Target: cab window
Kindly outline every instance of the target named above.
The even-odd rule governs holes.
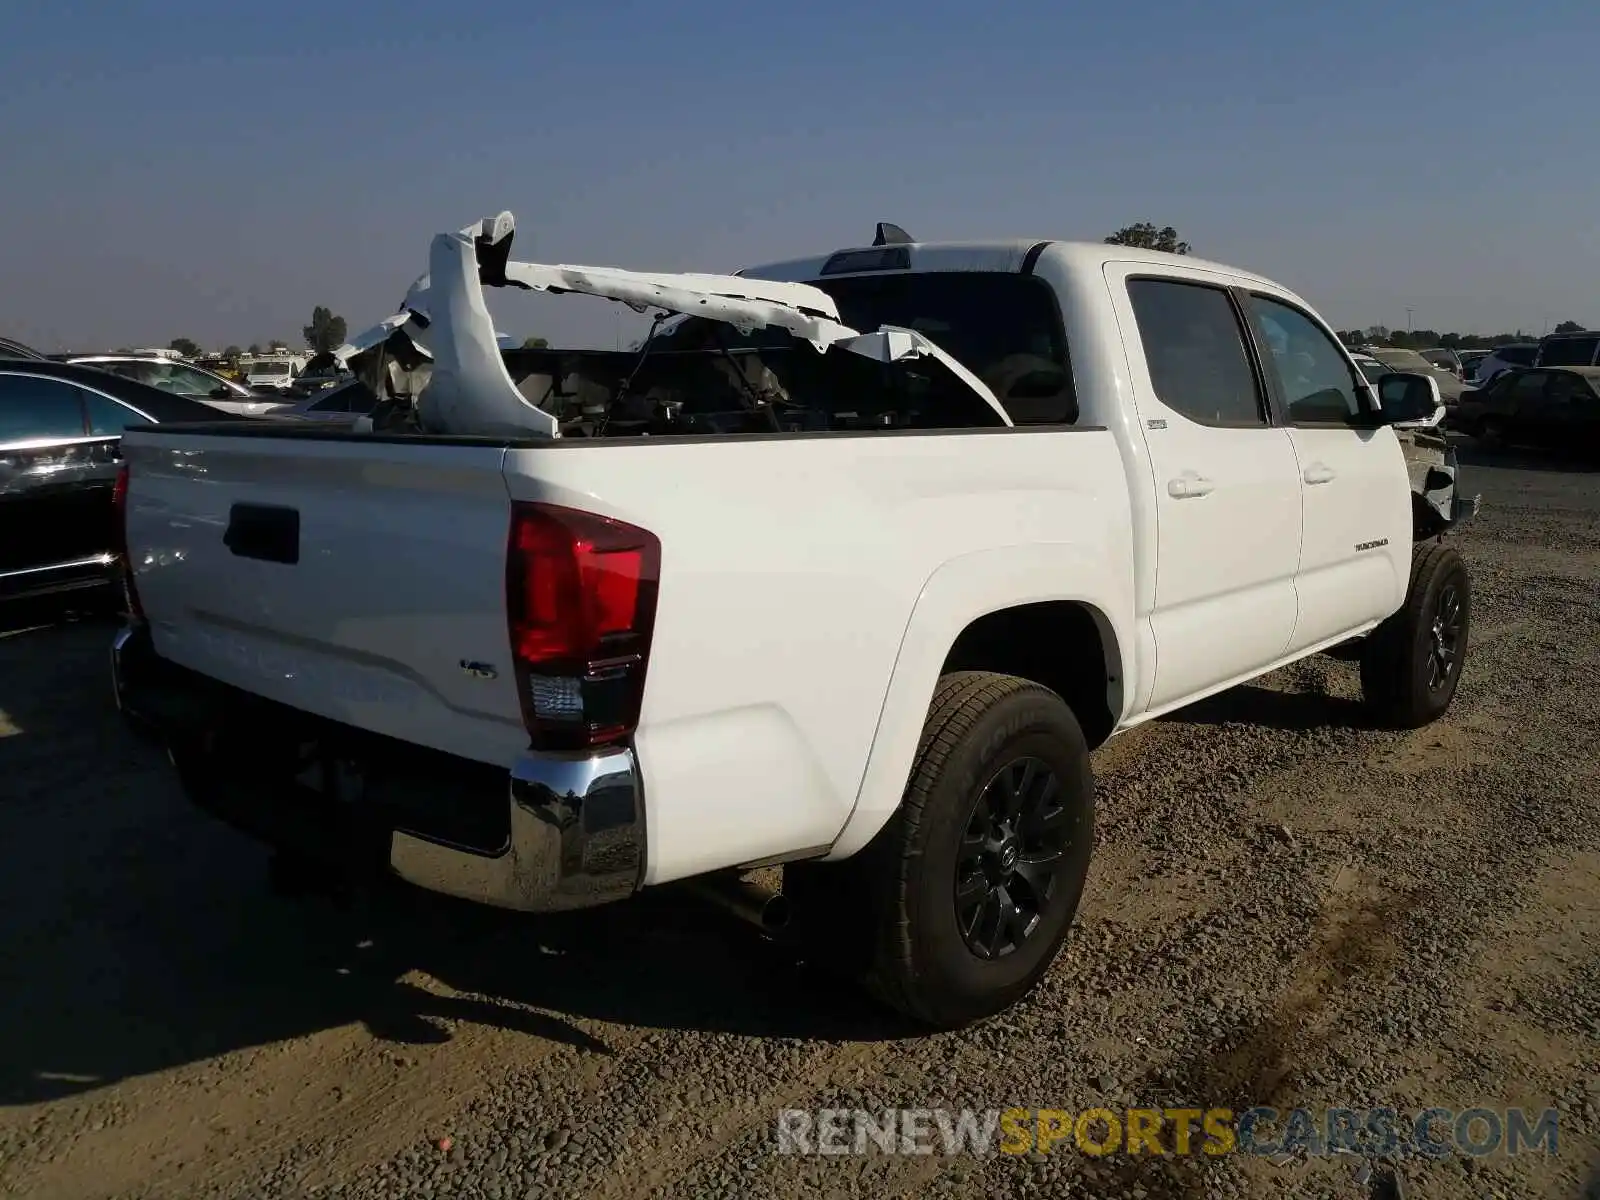
[[[1245,337],[1234,302],[1226,290],[1214,286],[1169,279],[1136,278],[1128,280],[1128,292],[1153,389],[1161,403],[1189,420],[1212,427],[1267,427],[1267,410],[1246,348]]]

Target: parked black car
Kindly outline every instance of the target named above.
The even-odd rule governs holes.
[[[0,359],[13,359],[44,360],[47,356],[25,344],[9,338],[0,337]]]
[[[1458,428],[1490,444],[1509,445],[1519,443],[1550,446],[1575,447],[1600,445],[1600,367],[1537,368],[1503,373],[1484,388],[1464,393],[1454,422]]]
[[[112,581],[117,535],[112,496],[121,459],[120,442],[123,429],[140,424],[242,420],[195,400],[162,391],[94,368],[42,360],[0,358],[0,601],[100,586]]]

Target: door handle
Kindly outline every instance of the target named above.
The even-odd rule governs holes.
[[[1175,499],[1204,497],[1214,489],[1213,482],[1193,472],[1185,472],[1184,474],[1169,481],[1167,488],[1168,494]]]
[[[1304,468],[1303,479],[1307,485],[1318,485],[1330,482],[1336,477],[1336,473],[1323,463],[1314,463]]]

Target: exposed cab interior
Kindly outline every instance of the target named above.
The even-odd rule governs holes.
[[[1061,316],[1048,284],[1017,271],[910,271],[909,235],[895,225],[880,223],[872,247],[837,252],[812,282],[794,284],[729,276],[644,274],[616,269],[511,263],[511,214],[435,240],[430,273],[413,285],[401,312],[346,346],[353,371],[382,401],[372,414],[373,429],[502,433],[518,423],[545,436],[594,438],[821,433],[1070,425],[1078,416]],[[657,315],[637,347],[624,351],[502,348],[484,302],[483,284],[602,296]],[[409,399],[395,383],[397,367],[414,388],[419,367],[427,376]]]

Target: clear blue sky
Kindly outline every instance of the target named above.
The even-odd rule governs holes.
[[[50,349],[162,344],[181,334],[210,345],[297,336],[315,304],[328,304],[358,330],[392,310],[424,264],[429,236],[507,207],[519,217],[518,257],[660,269],[719,270],[867,241],[876,219],[892,219],[926,240],[994,236],[1099,237],[1134,219],[1174,224],[1200,255],[1263,271],[1308,296],[1335,325],[1383,323],[1483,332],[1572,320],[1600,324],[1600,5],[1591,0],[1341,3],[1133,0],[1097,4],[837,2],[632,4],[620,0],[228,4],[11,0],[0,45],[0,121],[6,152],[0,203],[0,331]],[[603,301],[515,296],[495,304],[503,329],[568,344],[611,345],[618,323]]]

